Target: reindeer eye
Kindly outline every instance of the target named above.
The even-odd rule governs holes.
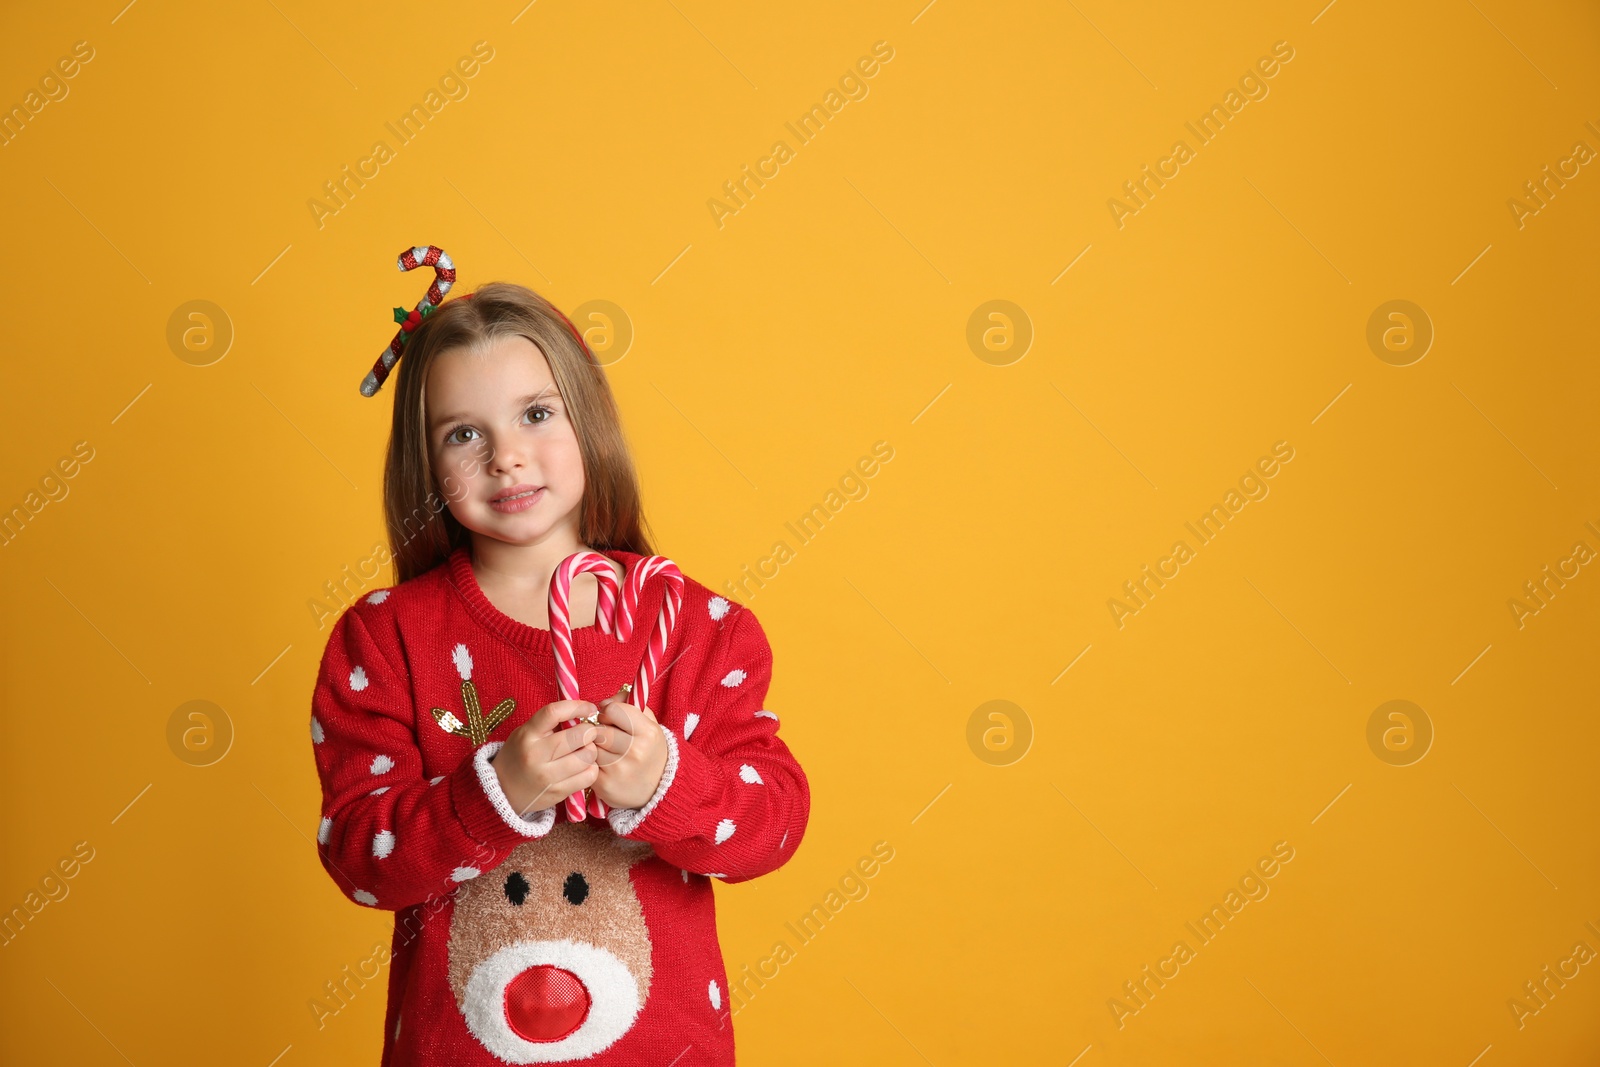
[[[581,873],[573,872],[566,878],[563,889],[564,896],[572,905],[579,905],[583,903],[589,893],[589,885]]]
[[[525,877],[519,872],[514,872],[505,879],[504,891],[507,898],[513,905],[521,906],[530,894],[531,886]]]

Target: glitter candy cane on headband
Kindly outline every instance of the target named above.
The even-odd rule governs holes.
[[[397,260],[398,269],[404,272],[420,266],[434,267],[435,278],[424,296],[408,314],[404,308],[394,308],[395,320],[401,324],[394,337],[359,386],[361,395],[371,397],[378,392],[393,366],[400,358],[406,341],[423,319],[437,308],[454,283],[457,274],[450,256],[437,246],[430,245],[410,248],[401,253]]]

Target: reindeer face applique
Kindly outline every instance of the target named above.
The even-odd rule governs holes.
[[[563,1062],[588,1057],[610,1046],[632,1027],[649,994],[652,976],[651,945],[641,906],[628,871],[634,863],[653,854],[649,845],[616,836],[604,823],[558,821],[544,837],[519,844],[499,867],[463,884],[457,892],[450,929],[448,971],[451,989],[470,1031],[492,1054],[512,1064]]]

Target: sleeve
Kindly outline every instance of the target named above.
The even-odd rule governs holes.
[[[465,755],[453,772],[429,780],[422,777],[422,758],[415,732],[413,686],[402,666],[406,658],[394,639],[380,643],[353,607],[335,622],[322,658],[312,700],[311,728],[313,753],[322,789],[322,816],[316,836],[321,863],[344,894],[361,905],[396,911],[451,892],[458,884],[500,865],[518,843],[547,834],[556,819],[554,807],[524,818],[512,808],[489,761],[502,742],[490,742]]]
[[[740,608],[705,661],[706,676],[697,682],[694,692],[705,695],[683,720],[681,737],[665,726],[668,760],[656,793],[640,808],[612,809],[607,817],[620,835],[650,843],[659,857],[683,869],[734,883],[754,878],[779,868],[798,848],[809,820],[810,788],[802,768],[778,734],[779,718],[764,706],[771,679],[772,652],[762,627],[748,608]]]

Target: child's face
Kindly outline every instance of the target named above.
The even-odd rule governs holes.
[[[456,348],[440,353],[429,370],[425,391],[430,454],[435,482],[458,522],[472,532],[516,545],[545,541],[553,533],[577,541],[577,521],[585,483],[577,436],[542,352],[525,337],[499,337],[483,350]],[[505,499],[531,488],[539,491],[516,499]]]

